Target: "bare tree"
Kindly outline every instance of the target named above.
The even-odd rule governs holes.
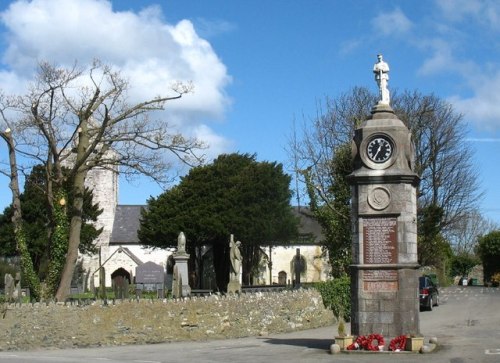
[[[202,157],[196,154],[205,146],[196,139],[186,138],[163,120],[153,119],[154,111],[163,110],[167,102],[180,98],[192,90],[192,85],[179,83],[173,86],[174,96],[159,96],[153,99],[133,104],[127,102],[128,81],[118,72],[97,60],[87,68],[61,68],[45,63],[40,64],[37,76],[27,94],[10,100],[8,106],[18,113],[14,130],[17,143],[15,152],[46,166],[47,184],[47,195],[53,223],[51,244],[56,291],[55,296],[58,301],[64,300],[68,293],[77,257],[81,231],[84,184],[88,171],[95,167],[112,168],[119,166],[121,173],[130,176],[141,174],[152,178],[159,183],[168,182],[174,167],[172,156],[185,163],[192,165],[202,163]],[[61,185],[65,177],[69,180],[74,198],[71,206],[66,206],[67,193]],[[64,226],[67,213],[71,216],[70,226]],[[63,166],[70,171],[63,173]],[[58,265],[57,259],[64,261]]]
[[[12,198],[12,204],[13,210],[12,221],[14,228],[14,238],[16,242],[16,248],[19,252],[21,256],[21,269],[24,275],[24,278],[30,288],[31,294],[37,300],[40,296],[40,284],[35,272],[32,260],[27,246],[26,237],[22,215],[19,182],[19,176],[15,141],[12,135],[12,126],[6,114],[7,106],[4,106],[9,103],[8,99],[2,94],[0,94],[0,119],[6,128],[4,131],[0,131],[0,137],[6,142],[8,153],[8,163],[9,167],[8,171],[0,171],[11,179],[9,185],[11,190]]]
[[[453,250],[456,255],[466,254],[467,255],[471,255],[475,254],[475,249],[477,245],[479,238],[493,231],[500,229],[500,226],[495,222],[486,218],[476,211],[475,210],[452,225],[447,236],[450,241]]]
[[[415,145],[416,157],[416,171],[421,177],[418,196],[420,209],[430,205],[436,205],[442,207],[444,214],[440,224],[444,233],[477,210],[478,204],[483,195],[478,184],[477,171],[473,163],[474,153],[473,149],[469,146],[466,153],[463,146],[466,142],[466,129],[463,115],[455,113],[451,104],[433,95],[426,96],[419,93],[407,91],[395,98],[393,102],[393,107],[401,120],[410,128]]]
[[[342,95],[336,99],[326,99],[324,105],[325,111],[322,104],[318,104],[318,113],[309,123],[305,122],[302,129],[302,138],[298,137],[295,129],[289,142],[289,150],[297,178],[304,178],[300,181],[305,184],[311,212],[322,227],[325,239],[322,243],[324,252],[327,252],[332,268],[332,276],[339,277],[346,273],[350,262],[351,233],[350,228],[350,189],[346,177],[352,170],[350,159],[350,144],[356,127],[360,125],[370,113],[370,109],[375,103],[376,97],[363,88],[354,88],[351,92]]]
[[[368,116],[372,107],[376,102],[376,97],[366,89],[357,87],[335,99],[327,98],[322,102],[318,103],[316,116],[310,119],[304,119],[300,132],[302,137],[298,136],[295,129],[289,143],[288,152],[293,162],[293,166],[296,172],[307,170],[313,186],[321,200],[330,186],[335,182],[332,178],[332,161],[334,157],[335,150],[342,145],[350,144],[353,137],[355,128],[361,124]],[[300,181],[305,183],[305,179]]]
[[[393,92],[391,103],[396,114],[411,130],[416,150],[416,169],[422,179],[418,194],[418,206],[421,210],[433,204],[443,209],[443,217],[440,221],[439,228],[445,234],[476,210],[482,194],[478,184],[477,173],[473,164],[474,153],[468,147],[468,152],[464,154],[462,145],[465,143],[466,129],[462,115],[456,113],[450,104],[433,95],[425,96],[418,92],[405,91],[401,94]],[[334,99],[327,98],[324,104],[318,106],[317,115],[310,120],[304,120],[301,139],[294,133],[289,143],[290,158],[302,174],[307,171],[308,180],[301,180],[310,186],[305,190],[316,194],[309,200],[318,202],[321,207],[330,209],[336,204],[331,202],[334,195],[328,192],[336,182],[332,168],[336,150],[342,145],[351,143],[355,128],[370,115],[371,108],[376,104],[377,96],[364,88],[355,88]]]

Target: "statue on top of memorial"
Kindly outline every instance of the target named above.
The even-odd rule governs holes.
[[[382,54],[378,54],[378,62],[374,66],[373,71],[375,75],[375,79],[377,83],[379,90],[380,97],[379,104],[383,104],[390,105],[390,96],[388,86],[389,74],[389,66],[383,59]]]

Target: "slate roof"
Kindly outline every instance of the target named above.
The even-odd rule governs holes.
[[[113,224],[113,228],[110,239],[110,245],[115,245],[138,244],[139,240],[137,236],[137,232],[140,226],[140,222],[141,210],[146,206],[138,205],[118,205],[116,209],[114,222]]]
[[[142,205],[118,205],[116,210],[112,233],[110,239],[110,245],[115,245],[138,244],[139,240],[137,236],[137,232],[140,226],[140,222],[141,210],[146,207]],[[300,218],[299,231],[299,240],[296,244],[319,244],[324,238],[321,227],[317,221],[313,217],[308,207],[293,207],[294,214]]]
[[[312,213],[308,207],[302,207],[294,206],[292,208],[295,215],[300,218],[299,225],[299,239],[298,244],[319,244],[324,238],[322,228],[318,222],[314,219]]]

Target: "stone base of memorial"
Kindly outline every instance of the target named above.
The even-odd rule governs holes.
[[[335,337],[335,344],[339,345],[340,349],[342,350],[346,350],[347,347],[353,343],[354,336],[346,336],[344,337]]]
[[[237,281],[230,281],[227,287],[227,293],[236,293],[240,294],[241,292],[241,284]]]
[[[408,351],[416,352],[420,351],[423,345],[424,339],[424,337],[408,337],[406,341],[406,345],[405,350]]]

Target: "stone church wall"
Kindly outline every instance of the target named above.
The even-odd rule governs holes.
[[[269,281],[269,269],[266,265],[261,273],[261,284],[281,284],[280,275],[284,276],[283,271],[286,275],[286,284],[291,284],[295,278],[292,263],[296,255],[296,248],[300,248],[300,253],[306,263],[305,270],[301,275],[301,282],[306,283],[323,281],[327,280],[328,276],[330,270],[327,257],[322,255],[321,247],[317,245],[297,245],[292,247],[281,246],[272,248],[271,256],[272,266],[272,281]]]

